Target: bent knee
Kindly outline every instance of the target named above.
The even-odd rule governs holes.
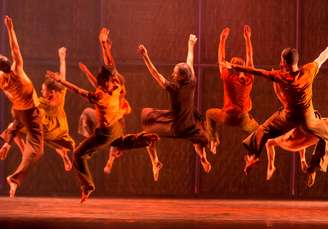
[[[277,143],[276,139],[268,139],[266,143],[266,147],[273,147],[279,144]]]

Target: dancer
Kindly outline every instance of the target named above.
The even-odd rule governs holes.
[[[83,110],[80,118],[78,130],[79,134],[87,138],[91,136],[96,128],[96,113],[95,109],[87,107]],[[108,159],[104,168],[104,174],[110,174],[113,166],[114,160],[122,156],[123,152],[115,147],[111,146],[108,153]],[[126,93],[124,82],[124,79],[120,80],[120,83],[123,89],[124,93],[121,94],[120,99],[120,107],[122,110],[124,116],[131,113],[131,108],[129,102],[125,99]],[[83,63],[79,63],[80,68],[85,74],[89,80],[91,84],[95,87],[94,81],[95,77],[93,75],[89,70]],[[124,117],[118,121],[121,124],[123,131],[125,126]],[[156,181],[158,180],[158,176],[154,172],[154,180]]]
[[[120,108],[122,112],[123,116],[119,121],[121,126],[123,130],[125,125],[124,119],[124,115],[131,113],[131,108],[129,103],[126,98],[126,94],[125,81],[124,76],[118,72],[115,61],[113,57],[111,52],[112,46],[112,42],[109,36],[109,30],[106,28],[101,28],[99,35],[99,40],[103,56],[104,64],[112,69],[114,74],[118,77],[119,83],[122,88],[120,96]],[[90,136],[93,132],[95,128],[95,110],[90,108],[86,108],[82,113],[80,117],[79,133],[86,137]],[[104,168],[104,173],[109,174],[110,173],[115,159],[123,155],[123,150],[115,147],[111,146],[108,155],[108,160]],[[158,181],[159,171],[162,167],[162,163],[158,159],[157,154],[153,155],[154,150],[147,150],[152,164],[152,168],[154,181]],[[84,72],[88,79],[91,84],[95,87],[96,83],[96,79],[86,66],[82,63],[79,64],[80,69]]]
[[[39,107],[41,112],[44,135],[44,140],[49,146],[55,150],[58,155],[62,158],[64,164],[64,168],[66,171],[70,171],[72,167],[71,161],[68,155],[68,151],[73,151],[75,143],[71,136],[69,135],[69,131],[66,113],[64,109],[65,98],[66,92],[66,88],[52,79],[48,78],[43,81],[41,92],[42,96],[39,97],[40,103]],[[8,127],[0,136],[6,141],[1,150],[3,160],[6,156],[11,146],[12,137],[23,153],[24,149],[24,143],[25,129],[18,130],[16,122],[12,122]],[[66,80],[66,48],[63,47],[58,50],[59,61],[60,65],[59,70],[61,79]]]
[[[18,186],[20,186],[24,178],[32,166],[39,160],[43,153],[43,135],[40,112],[38,107],[39,103],[36,92],[31,81],[24,71],[23,62],[12,19],[8,16],[5,16],[4,21],[7,29],[11,53],[13,62],[12,65],[10,61],[7,57],[0,55],[0,87],[8,98],[12,104],[12,113],[17,125],[26,128],[26,132],[25,145],[22,156],[22,159],[15,172],[8,176],[6,179],[10,187],[9,196],[14,197]]]
[[[209,137],[201,120],[194,106],[194,97],[196,86],[196,79],[193,67],[194,51],[194,47],[197,41],[196,36],[191,34],[188,41],[188,49],[187,62],[175,65],[172,75],[172,80],[168,80],[162,75],[158,71],[149,58],[148,53],[144,45],[139,45],[139,52],[142,56],[147,67],[152,76],[161,88],[166,90],[170,96],[171,106],[171,110],[162,110],[151,108],[144,108],[142,111],[141,118],[143,125],[143,129],[148,132],[153,132],[165,137],[172,137],[188,139],[192,142],[196,152],[200,159],[202,165],[205,172],[209,173],[211,169],[211,164],[207,161],[205,148],[208,144]]]
[[[121,126],[118,121],[122,118],[123,112],[120,108],[119,103],[119,99],[122,89],[117,75],[112,73],[108,67],[103,66],[97,76],[97,80],[96,91],[93,93],[80,88],[77,86],[65,80],[61,80],[58,74],[48,71],[49,76],[81,96],[88,99],[91,103],[95,105],[96,111],[97,127],[93,134],[82,142],[74,151],[74,166],[77,170],[81,185],[81,203],[87,200],[89,196],[95,189],[95,187],[92,176],[89,170],[88,161],[93,155],[99,147],[106,146],[113,146],[122,149],[129,149],[141,147],[147,147],[148,150],[152,150],[156,152],[155,144],[159,139],[156,134],[150,134],[143,132],[136,134],[132,134],[123,136],[123,132]]]
[[[224,84],[224,105],[222,109],[214,108],[208,109],[206,113],[207,128],[211,138],[210,145],[211,152],[215,154],[217,146],[220,142],[220,135],[217,129],[225,124],[233,126],[239,126],[244,132],[250,133],[254,131],[259,125],[250,113],[252,106],[252,101],[250,96],[254,80],[254,76],[250,74],[246,74],[237,72],[232,69],[225,68],[221,63],[226,62],[226,54],[225,49],[226,40],[231,30],[227,27],[221,32],[218,50],[218,59],[220,74]],[[251,29],[248,25],[244,25],[244,36],[246,48],[246,63],[241,57],[232,57],[231,63],[249,67],[254,67],[253,62],[253,50],[251,40]]]
[[[326,171],[327,166],[325,161],[327,152],[328,128],[326,124],[323,120],[316,118],[312,101],[312,84],[321,66],[328,58],[328,46],[314,61],[299,68],[298,63],[299,56],[297,50],[292,48],[287,48],[283,50],[281,55],[280,70],[267,71],[262,69],[250,68],[235,65],[225,64],[227,67],[231,67],[235,70],[263,76],[275,82],[277,88],[280,95],[276,93],[278,97],[284,97],[279,101],[283,102],[283,108],[276,112],[242,142],[249,152],[245,157],[245,166],[244,171],[246,175],[254,165],[259,162],[259,157],[263,147],[268,139],[277,137],[296,127],[300,127],[305,130],[318,137],[319,139],[315,152],[312,156],[309,168],[307,169],[308,175],[307,185],[310,187],[314,184],[316,169],[321,167],[321,170]]]

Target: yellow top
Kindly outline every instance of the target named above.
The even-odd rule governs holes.
[[[40,107],[45,139],[54,139],[58,138],[58,136],[68,133],[69,130],[67,118],[64,108],[65,101],[66,89],[60,91],[59,100],[58,104],[54,105],[49,104],[49,101],[47,100],[42,97],[38,98],[40,99]]]

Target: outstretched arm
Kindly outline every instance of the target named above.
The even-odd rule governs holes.
[[[220,37],[218,49],[218,61],[220,73],[222,73],[223,70],[223,66],[220,64],[226,61],[225,49],[226,47],[226,40],[229,35],[230,32],[230,28],[226,27],[227,28],[224,28],[220,35]]]
[[[197,37],[193,34],[190,34],[188,42],[188,46],[187,61],[186,61],[189,66],[190,66],[192,73],[192,77],[195,78],[195,74],[193,66],[194,60],[194,48],[197,41]]]
[[[5,16],[4,21],[7,29],[11,51],[12,58],[14,63],[17,70],[23,70],[23,60],[18,43],[15,31],[14,32],[14,27],[12,19],[8,16]]]
[[[319,68],[320,68],[323,63],[328,59],[328,46],[324,51],[320,53],[319,57],[313,62],[316,62],[317,63]]]
[[[140,44],[138,48],[138,52],[141,54],[144,61],[148,69],[152,76],[160,86],[164,89],[165,89],[165,85],[167,81],[165,77],[159,73],[155,66],[153,64],[148,55],[147,49],[146,49],[144,45]]]
[[[59,69],[59,74],[61,78],[61,80],[66,80],[66,48],[64,47],[62,47],[58,49],[59,63],[60,64]]]
[[[65,80],[61,79],[60,75],[57,73],[49,71],[47,71],[46,74],[46,76],[51,78],[62,84],[62,85],[78,94],[85,98],[89,99],[90,93],[90,92],[79,87],[74,84],[71,83]]]
[[[253,49],[251,39],[251,30],[250,26],[246,25],[244,27],[244,34],[246,49],[246,66],[249,67],[254,67],[253,58]]]
[[[87,78],[92,86],[95,88],[96,86],[97,81],[96,78],[91,72],[86,65],[81,62],[79,62],[79,67],[82,72],[87,76]]]
[[[116,68],[116,64],[111,52],[112,44],[112,43],[109,37],[109,31],[108,29],[103,27],[100,31],[99,36],[99,40],[102,52],[104,63],[108,66],[115,70],[117,70]]]
[[[242,72],[250,74],[262,76],[273,81],[275,81],[279,80],[278,77],[278,73],[275,71],[268,71],[263,69],[259,69],[252,67],[245,67],[240,65],[232,64],[228,62],[221,63],[225,68],[232,69],[236,70],[238,72]]]

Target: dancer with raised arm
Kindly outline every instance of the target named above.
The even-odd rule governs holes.
[[[119,121],[124,131],[125,122],[124,121],[124,116],[130,113],[131,113],[131,107],[129,103],[126,98],[126,94],[125,81],[124,76],[118,72],[115,61],[112,55],[111,51],[112,47],[112,43],[109,36],[109,30],[106,28],[101,28],[99,35],[99,40],[102,51],[104,64],[112,69],[114,74],[118,77],[120,85],[122,89],[120,96],[120,106],[123,116]],[[86,137],[90,136],[93,132],[95,128],[95,110],[91,108],[86,108],[82,113],[80,117],[79,132],[82,135]],[[107,174],[111,172],[113,164],[115,159],[123,155],[123,150],[115,147],[111,146],[108,155],[108,159],[103,171]],[[155,181],[158,181],[159,168],[161,168],[161,163],[158,159],[156,153],[154,156],[155,149],[147,149],[150,159],[152,163],[153,177]],[[79,64],[80,69],[84,72],[88,79],[91,84],[95,87],[96,79],[86,66],[82,63]]]
[[[81,184],[81,203],[87,200],[89,196],[95,189],[95,185],[88,165],[88,161],[93,155],[99,147],[106,146],[113,146],[122,149],[129,149],[143,147],[147,147],[151,150],[156,150],[154,145],[159,139],[158,135],[142,132],[138,134],[132,134],[123,136],[122,126],[119,122],[123,115],[123,112],[120,108],[120,98],[122,87],[119,82],[117,75],[112,73],[108,67],[103,66],[97,76],[96,92],[89,92],[65,80],[61,80],[57,73],[48,72],[49,76],[71,90],[85,98],[95,105],[96,111],[97,128],[92,135],[80,143],[74,152],[74,167],[76,168]]]
[[[224,86],[224,105],[222,109],[214,108],[208,109],[206,113],[207,128],[211,138],[210,145],[211,150],[215,155],[217,146],[220,142],[221,134],[218,129],[224,125],[238,126],[245,132],[250,133],[255,130],[258,126],[257,122],[250,113],[252,106],[252,101],[250,96],[254,80],[254,76],[251,74],[245,74],[225,67],[220,64],[226,61],[226,40],[231,30],[227,27],[221,32],[218,50],[218,59],[220,74],[220,78],[222,79]],[[251,29],[248,25],[244,25],[244,35],[246,50],[246,63],[241,57],[232,57],[231,63],[249,67],[253,67],[253,50],[251,40]]]
[[[24,178],[32,166],[39,160],[43,153],[43,134],[41,122],[41,117],[39,107],[39,101],[33,85],[30,79],[24,71],[23,58],[19,46],[14,28],[13,21],[9,16],[5,16],[4,21],[7,29],[11,53],[13,63],[6,57],[2,55],[0,57],[0,88],[5,94],[12,104],[12,113],[16,123],[20,127],[17,129],[26,128],[25,146],[23,151],[22,158],[15,172],[8,176],[6,179],[10,187],[9,196],[14,197],[18,186],[20,186]]]
[[[192,142],[196,152],[200,159],[202,165],[205,172],[209,173],[211,169],[211,164],[207,161],[205,148],[209,142],[209,138],[206,130],[195,107],[194,101],[194,97],[196,86],[196,78],[193,67],[194,53],[194,47],[197,41],[196,36],[191,34],[188,41],[188,53],[186,63],[180,63],[174,66],[171,80],[166,79],[162,74],[160,74],[152,62],[144,45],[139,45],[139,52],[142,56],[145,63],[151,75],[161,88],[167,91],[170,97],[171,107],[169,110],[162,110],[151,108],[144,108],[141,114],[141,118],[144,130],[148,132],[153,132],[165,137],[181,138],[189,140]]]
[[[55,150],[58,155],[62,158],[64,165],[64,169],[69,172],[72,168],[72,164],[67,152],[74,150],[75,143],[73,139],[69,134],[69,129],[65,109],[64,111],[66,88],[52,79],[50,78],[46,78],[42,84],[41,97],[39,97],[40,103],[39,107],[41,112],[45,143]],[[4,159],[10,147],[12,137],[23,153],[24,149],[24,139],[26,132],[24,128],[20,130],[16,129],[18,127],[15,121],[9,125],[8,128],[0,135],[6,142],[1,150],[2,159]],[[62,47],[58,49],[59,63],[59,75],[63,81],[66,79],[66,47]]]
[[[308,175],[307,185],[311,187],[314,183],[317,167],[326,172],[327,167],[326,163],[328,150],[327,146],[328,136],[328,127],[324,121],[316,117],[312,101],[312,84],[321,66],[328,58],[328,46],[314,61],[299,68],[298,65],[299,56],[297,50],[292,48],[287,48],[282,51],[281,55],[280,70],[273,70],[271,71],[228,64],[225,65],[239,71],[245,72],[262,76],[275,82],[276,94],[279,99],[283,104],[283,108],[276,112],[243,141],[244,146],[248,149],[248,153],[245,157],[245,167],[244,172],[247,174],[254,165],[259,162],[259,157],[264,146],[268,139],[274,138],[284,134],[293,128],[300,127],[304,130],[309,132],[319,138],[316,149],[312,156],[309,168],[307,169]]]

